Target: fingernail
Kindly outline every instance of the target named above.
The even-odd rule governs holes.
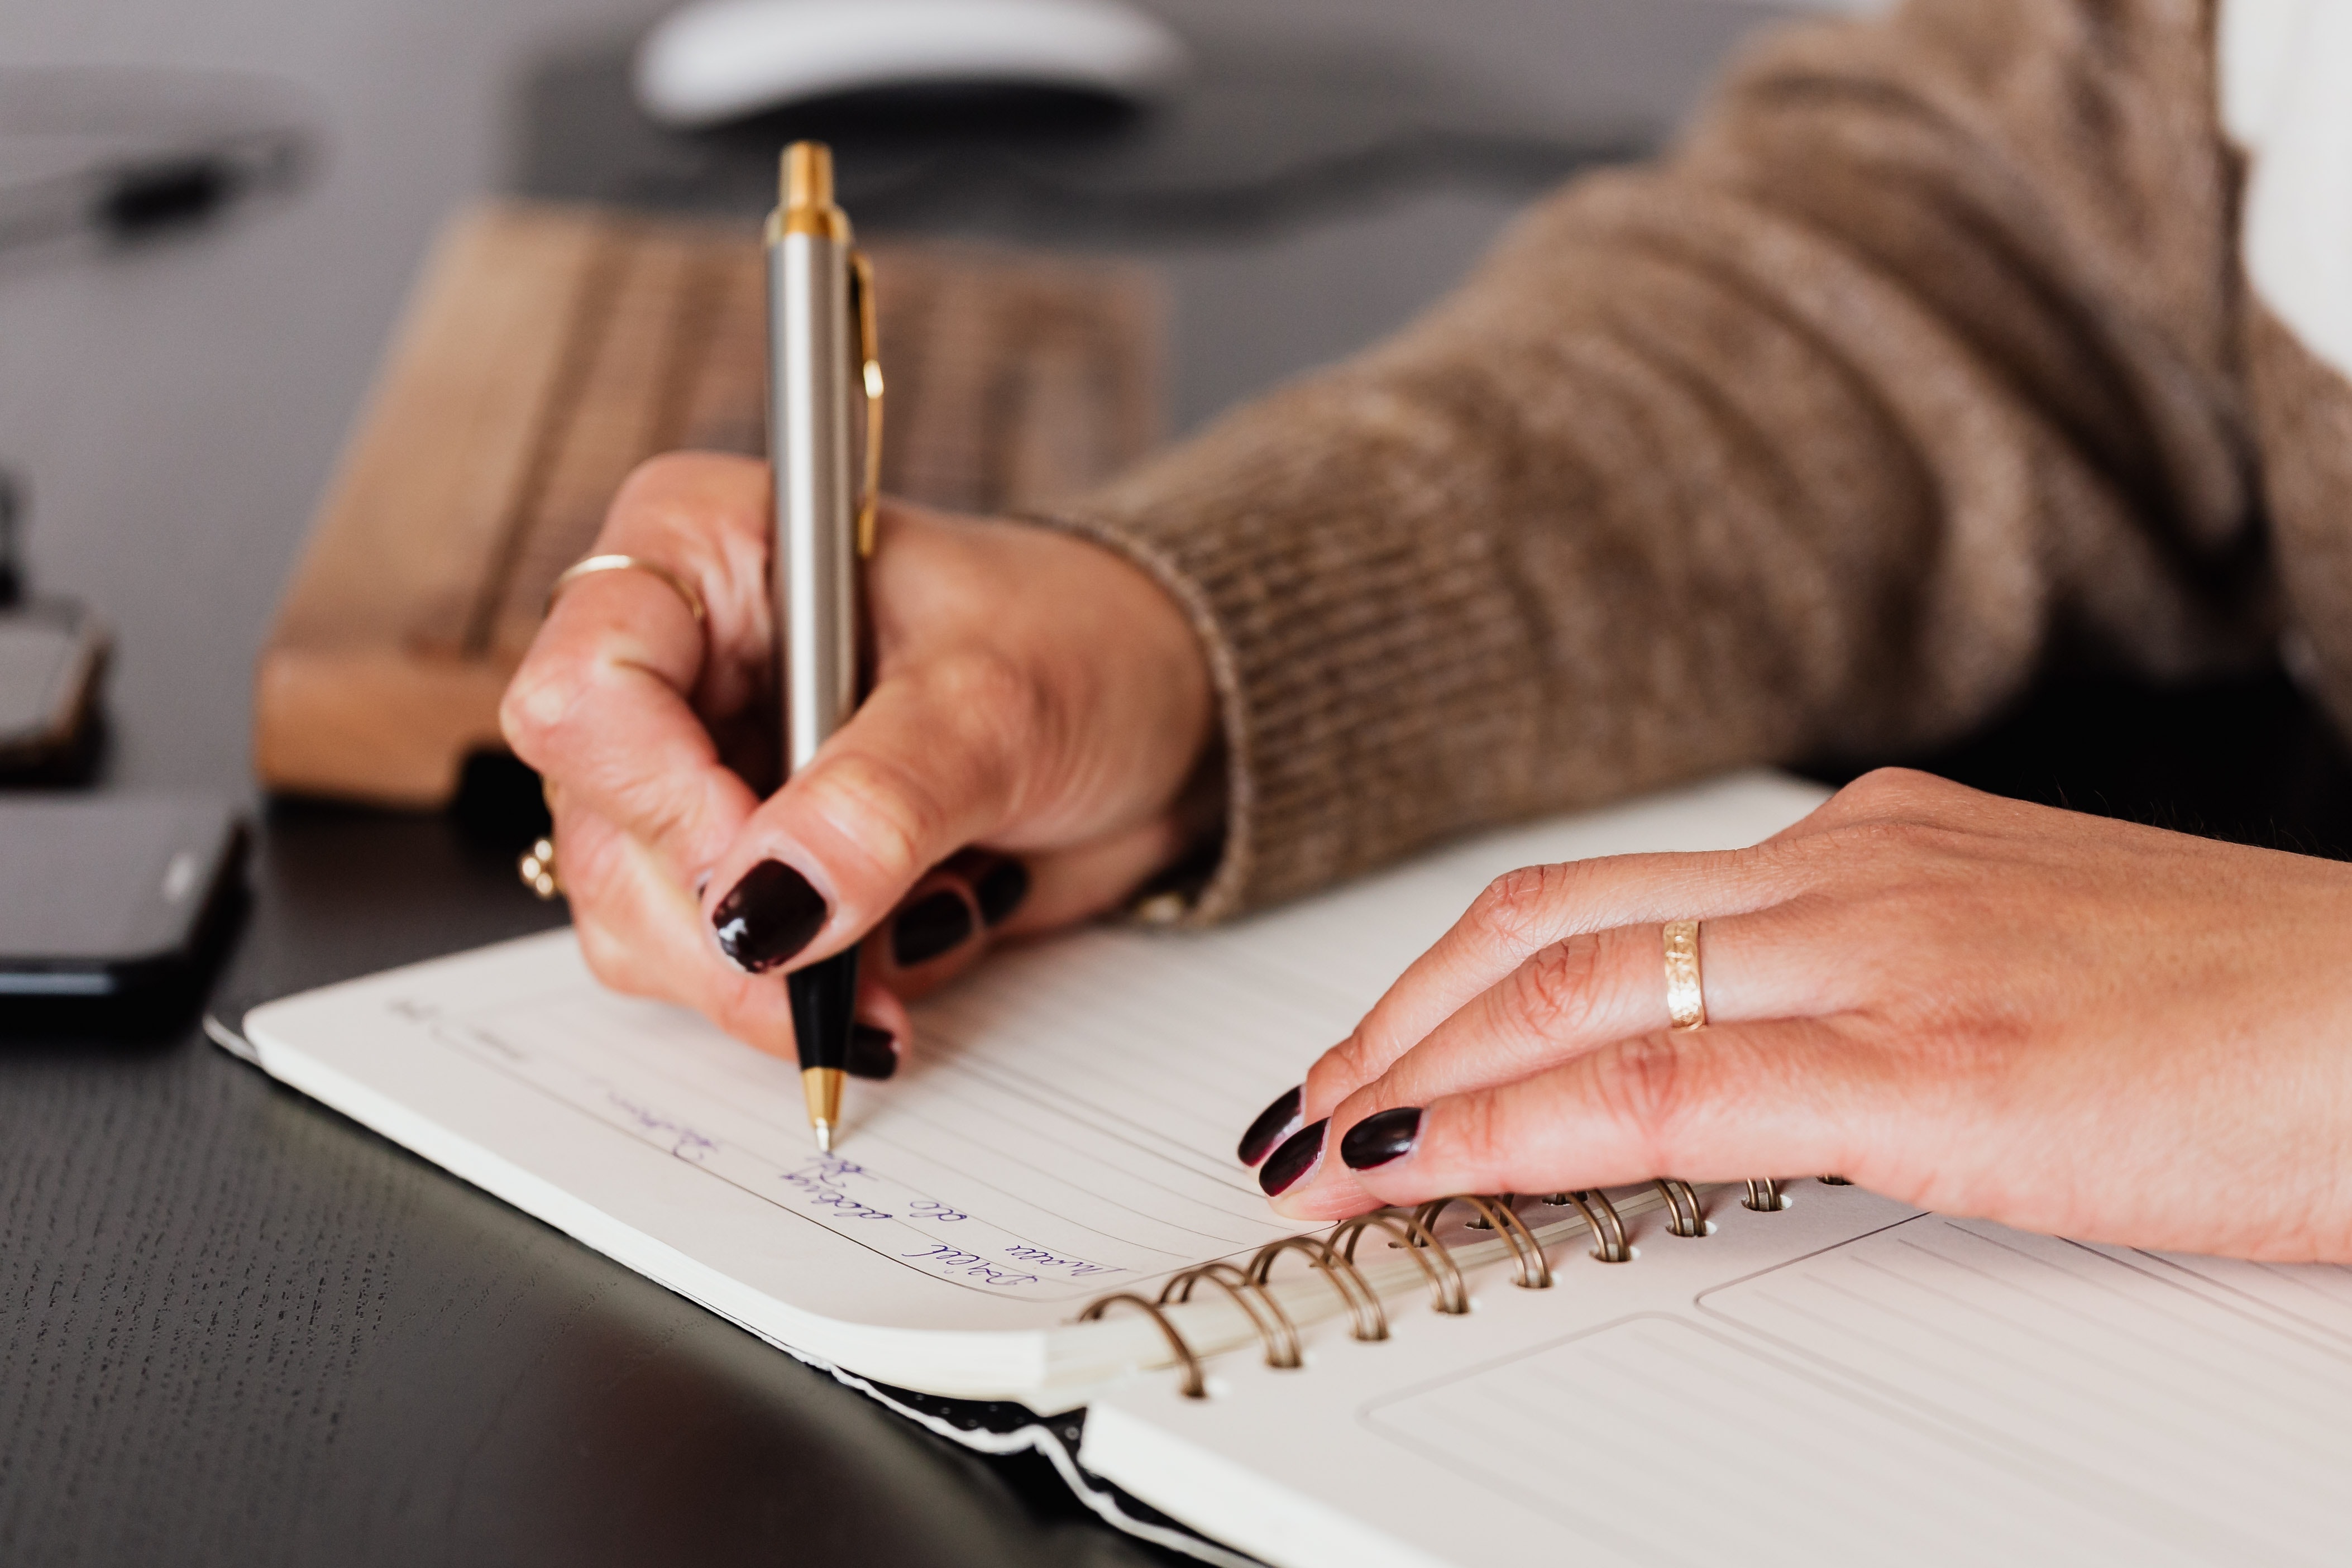
[[[726,955],[746,973],[762,973],[786,963],[811,942],[825,923],[829,912],[825,901],[805,877],[786,863],[772,859],[756,864],[722,900],[711,917],[719,942]]]
[[[1239,1160],[1246,1165],[1255,1165],[1264,1160],[1276,1144],[1297,1126],[1301,1113],[1302,1086],[1292,1088],[1277,1097],[1255,1118],[1243,1136],[1237,1150]]]
[[[1299,1129],[1273,1153],[1259,1173],[1262,1190],[1269,1196],[1277,1196],[1313,1173],[1320,1163],[1328,1118]]]
[[[845,1063],[846,1073],[860,1079],[880,1080],[892,1078],[900,1063],[895,1036],[888,1030],[860,1022],[853,1026]]]
[[[902,910],[893,921],[891,942],[893,959],[902,969],[916,966],[946,953],[968,939],[973,931],[972,915],[965,900],[954,890],[941,889]]]
[[[1419,1107],[1401,1107],[1378,1112],[1355,1124],[1342,1139],[1340,1152],[1343,1162],[1351,1169],[1360,1171],[1383,1165],[1411,1152],[1416,1141],[1423,1112]]]
[[[973,884],[973,891],[982,921],[991,928],[1000,924],[1018,908],[1030,889],[1030,878],[1024,864],[1017,859],[1007,858],[999,862]]]

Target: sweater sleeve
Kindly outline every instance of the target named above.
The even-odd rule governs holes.
[[[2237,173],[2215,122],[2211,16],[2190,0],[1916,0],[1890,17],[1785,30],[1739,63],[1674,153],[1654,165],[1584,177],[1531,211],[1459,291],[1389,343],[1230,414],[1201,436],[1046,519],[1128,553],[1190,609],[1223,698],[1229,809],[1223,857],[1192,909],[1209,921],[1354,875],[1447,835],[1759,761],[1901,753],[1981,721],[2053,656],[2099,658],[2171,676],[2244,658],[2271,634],[2235,363],[2240,300],[2232,234]]]

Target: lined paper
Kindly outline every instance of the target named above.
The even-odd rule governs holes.
[[[2337,1265],[2263,1263],[2178,1254],[2144,1254],[2154,1260],[2192,1277],[2242,1302],[2256,1303],[2282,1315],[2298,1328],[2320,1333],[2352,1347],[2352,1268]]]
[[[539,981],[481,1006],[441,1010],[421,995],[387,1000],[425,1024],[437,1040],[569,1110],[646,1143],[799,1221],[814,1223],[914,1273],[982,1293],[1054,1302],[1080,1299],[1255,1247],[1297,1229],[1276,1218],[1229,1147],[1270,1071],[1277,1081],[1319,1050],[1324,1032],[1273,994],[1206,997],[1245,1019],[1198,1050],[1176,1037],[1198,1014],[1173,1011],[1165,973],[1133,981],[1118,937],[1082,938],[1034,975],[1008,974],[924,1016],[926,1047],[898,1080],[858,1086],[837,1152],[815,1153],[803,1116],[796,1066],[734,1043],[691,1014],[603,992],[560,932],[512,961],[541,971]],[[1231,1058],[1255,1049],[1258,1071],[1231,1073],[1211,1050]]]
[[[2078,1531],[2080,1518],[2023,1479],[1963,1453],[1888,1407],[1862,1402],[1688,1321],[1658,1315],[1624,1321],[1440,1385],[1373,1404],[1363,1415],[1367,1425],[1459,1479],[1495,1490],[1632,1562],[1690,1564],[2051,1561],[2050,1547]],[[2189,1561],[2158,1536],[2132,1536],[2122,1559],[2149,1563]]]
[[[2352,1546],[2342,1490],[2352,1471],[2352,1344],[2332,1343],[2196,1285],[2156,1258],[1929,1215],[1700,1298],[1701,1310],[1819,1363],[1963,1440],[1990,1447],[2059,1490],[2191,1542],[2236,1542],[2273,1561],[2297,1561],[2315,1540]],[[2273,1280],[2280,1292],[2329,1298],[2330,1271],[2312,1271],[2297,1281]]]

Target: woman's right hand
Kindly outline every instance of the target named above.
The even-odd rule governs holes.
[[[903,1001],[961,970],[993,939],[1043,931],[1112,909],[1213,826],[1186,797],[1214,735],[1215,706],[1203,649],[1177,604],[1139,568],[1102,546],[1040,527],[887,505],[865,580],[875,680],[863,707],[808,767],[763,801],[752,780],[773,781],[778,731],[768,579],[770,477],[764,463],[716,454],[673,454],[644,464],[620,489],[593,550],[661,563],[698,589],[708,626],[652,573],[615,570],[576,579],[553,607],[506,694],[500,715],[507,739],[546,782],[561,877],[587,963],[608,986],[687,1005],[761,1049],[791,1055],[793,1032],[781,975],[868,937],[858,1016],[870,1028],[852,1062],[883,1073],[908,1038]]]

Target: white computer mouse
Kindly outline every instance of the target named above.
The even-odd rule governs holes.
[[[635,58],[635,89],[641,106],[656,121],[680,127],[709,126],[811,100],[867,89],[956,84],[1040,86],[1145,100],[1174,83],[1189,66],[1189,51],[1166,25],[1118,0],[696,0],[664,18],[646,37]]]

